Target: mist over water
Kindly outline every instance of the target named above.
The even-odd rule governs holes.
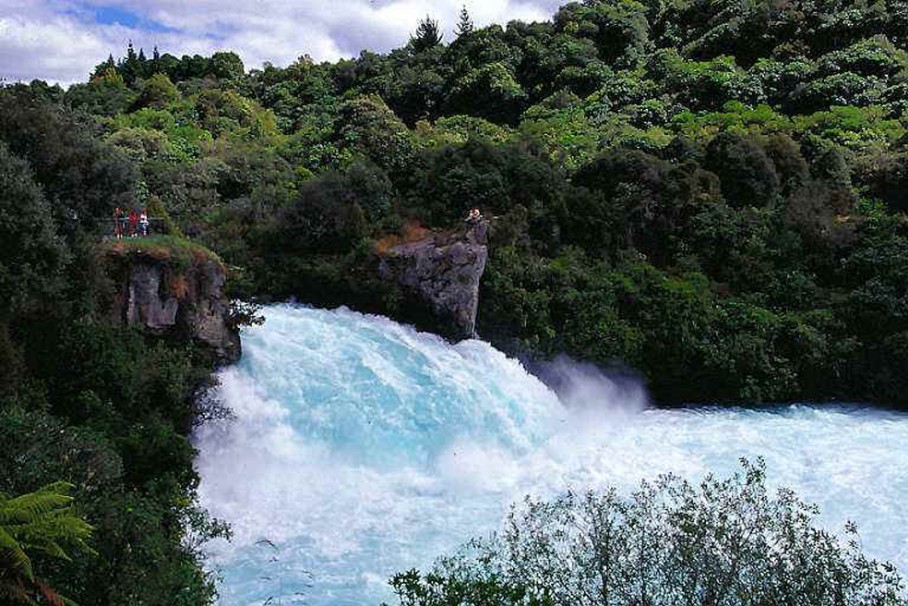
[[[613,372],[609,373],[591,363],[576,361],[562,353],[550,361],[535,364],[531,369],[532,374],[540,380],[554,392],[560,402],[572,416],[603,417],[615,422],[617,418],[641,412],[649,406],[649,398],[641,379],[630,374]]]
[[[466,540],[497,528],[511,503],[529,493],[545,497],[565,490],[614,485],[628,492],[642,479],[670,470],[697,480],[710,470],[724,475],[736,469],[739,456],[765,457],[771,484],[790,486],[822,507],[824,525],[838,530],[848,518],[858,522],[867,552],[892,561],[908,573],[908,432],[908,415],[856,407],[795,405],[770,409],[706,408],[667,411],[648,408],[645,390],[633,379],[608,377],[595,367],[560,358],[536,371],[551,388],[486,343],[471,340],[454,345],[384,319],[343,310],[329,311],[283,305],[266,308],[266,324],[244,332],[242,362],[221,373],[221,396],[235,417],[207,424],[196,433],[202,505],[233,526],[234,540],[209,544],[210,564],[222,573],[221,604],[229,605],[263,604],[269,599],[333,605],[393,602],[385,581],[395,572],[426,565]]]

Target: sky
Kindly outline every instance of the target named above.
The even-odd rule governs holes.
[[[361,50],[386,51],[404,45],[420,19],[427,14],[438,20],[446,33],[444,40],[451,40],[463,0],[94,0],[74,1],[52,0],[0,0],[0,82],[29,81],[36,78],[65,85],[86,80],[93,67],[111,55],[122,56],[129,41],[150,55],[153,46],[177,56],[196,53],[207,55],[219,50],[237,51],[248,69],[261,66],[265,60],[282,67],[307,54],[317,61],[357,56]],[[547,19],[564,0],[466,0],[466,6],[477,26],[514,20],[535,21]]]

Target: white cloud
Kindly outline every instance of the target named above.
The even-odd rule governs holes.
[[[103,38],[68,19],[58,17],[45,21],[37,21],[14,17],[0,18],[0,78],[10,81],[27,80],[37,77],[51,81],[69,82],[86,78],[91,66],[107,56],[108,46]],[[111,34],[119,28],[111,28]]]
[[[279,0],[89,0],[68,3],[60,0],[0,0],[0,79],[29,81],[35,77],[64,84],[84,80],[93,67],[111,54],[122,55],[128,41],[149,50],[154,46],[176,55],[211,52],[224,49],[235,50],[249,67],[258,67],[265,61],[284,66],[305,53],[317,60],[334,60],[357,55],[362,48],[383,52],[404,45],[420,19],[428,13],[441,22],[450,41],[463,0],[322,0],[298,2]],[[548,18],[560,2],[555,0],[466,0],[467,7],[478,26],[518,19],[528,21]],[[95,22],[96,12],[112,6],[139,18],[131,27]]]

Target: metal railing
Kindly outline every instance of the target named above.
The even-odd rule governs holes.
[[[138,222],[133,227],[128,218],[119,220],[119,233],[121,238],[134,237],[145,237],[155,235],[167,235],[171,233],[166,220],[161,217],[148,217],[148,226],[144,234]],[[112,217],[108,219],[98,219],[92,222],[94,226],[89,228],[98,236],[105,238],[116,238],[118,234],[118,225],[115,219]]]

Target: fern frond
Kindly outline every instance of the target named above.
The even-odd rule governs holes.
[[[88,552],[92,551],[86,541],[90,538],[93,527],[67,509],[63,511],[53,512],[29,524],[12,528],[16,538],[26,550],[37,550],[52,556],[65,559],[69,559],[60,545],[64,544]]]
[[[72,488],[71,484],[63,482],[57,482],[42,488],[35,492],[4,500],[0,504],[0,525],[7,524],[26,524],[56,510],[65,509],[72,503],[73,499],[68,493]]]
[[[4,569],[11,570],[15,573],[13,576],[21,576],[28,579],[33,579],[33,572],[30,558],[16,539],[12,536],[0,525],[0,570]]]
[[[62,596],[41,580],[35,578],[28,553],[38,552],[60,559],[70,559],[63,547],[76,547],[91,553],[96,553],[86,544],[93,530],[92,526],[79,517],[71,506],[73,498],[68,494],[74,486],[65,482],[56,482],[31,493],[12,498],[0,494],[0,604],[12,603],[37,604],[36,600],[54,606],[75,606],[73,602]]]

